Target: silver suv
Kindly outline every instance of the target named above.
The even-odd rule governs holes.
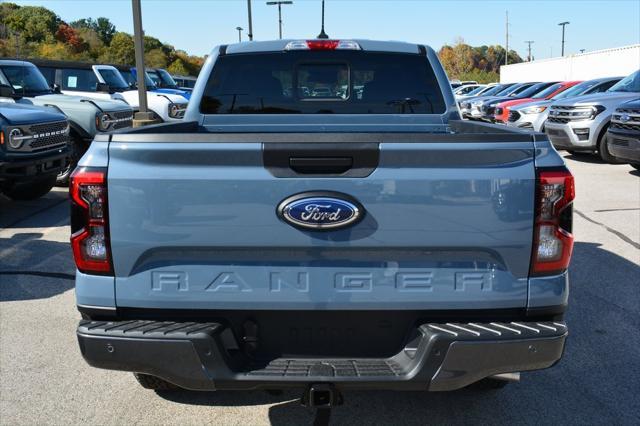
[[[640,94],[640,69],[617,83],[604,93],[577,97],[569,99],[565,102],[554,103],[551,107],[545,125],[545,131],[556,148],[566,150],[570,152],[584,151],[589,152],[597,152],[605,162],[616,162],[609,152],[606,145],[606,134],[613,111],[620,103],[638,98]]]

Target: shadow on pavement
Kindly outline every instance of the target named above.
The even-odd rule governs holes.
[[[0,239],[0,301],[12,301],[42,299],[52,297],[65,292],[73,288],[75,267],[73,261],[69,244],[37,239],[43,235],[39,233],[24,233],[15,235],[10,239]]]
[[[567,316],[570,334],[563,359],[558,365],[547,370],[522,374],[522,383],[509,385],[504,390],[483,390],[472,388],[440,393],[418,392],[352,391],[344,394],[345,406],[333,408],[331,424],[361,423],[366,424],[516,424],[541,422],[546,424],[599,423],[633,424],[640,409],[640,401],[636,397],[640,368],[636,360],[637,348],[640,344],[639,290],[640,266],[602,248],[599,244],[577,242],[575,247],[571,270],[570,306]],[[261,391],[243,392],[182,392],[158,393],[162,398],[178,403],[217,406],[248,406],[269,404],[269,420],[273,425],[298,424],[312,424],[314,417],[313,412],[299,405],[300,392],[287,390],[280,396],[273,396]]]
[[[570,154],[564,157],[578,162],[586,163],[599,164],[608,164],[603,161],[597,154],[586,152],[582,153],[576,153]]]
[[[640,177],[640,170],[636,169],[633,169],[629,171],[630,174],[636,176]]]

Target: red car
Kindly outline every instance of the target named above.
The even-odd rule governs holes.
[[[508,119],[510,110],[511,107],[525,103],[549,99],[575,85],[582,82],[580,81],[570,81],[566,82],[561,82],[553,84],[529,98],[517,99],[504,102],[497,104],[494,117],[496,122],[506,123]]]

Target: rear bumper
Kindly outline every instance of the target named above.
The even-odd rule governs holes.
[[[112,322],[96,321],[83,321],[78,325],[77,334],[82,354],[86,361],[94,367],[143,373],[160,377],[184,388],[198,390],[301,388],[313,383],[333,383],[337,388],[354,389],[424,390],[436,391],[455,390],[494,374],[543,369],[552,366],[561,358],[567,333],[566,324],[559,322],[428,323],[417,327],[413,336],[401,351],[389,358],[280,358],[256,362],[242,355],[232,332],[220,323],[133,321]]]

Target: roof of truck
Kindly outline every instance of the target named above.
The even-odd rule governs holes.
[[[230,54],[241,53],[274,52],[279,51],[284,51],[287,44],[293,41],[308,40],[321,41],[318,39],[290,39],[263,41],[254,41],[231,44],[226,47],[226,53]],[[381,41],[361,39],[330,39],[333,40],[343,40],[354,41],[358,43],[362,50],[367,51],[377,51],[399,53],[420,53],[420,45],[411,43],[396,41]],[[432,50],[429,46],[424,45],[425,49]]]

